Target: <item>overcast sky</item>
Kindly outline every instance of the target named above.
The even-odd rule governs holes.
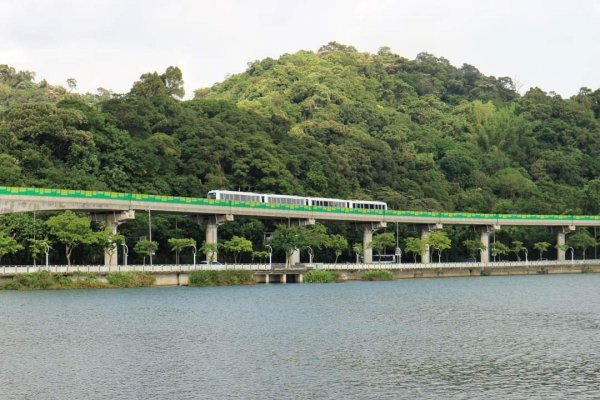
[[[580,87],[600,88],[600,0],[447,0],[280,0],[146,0],[142,1],[122,0],[0,0],[0,63],[36,72],[38,81],[45,77],[50,83],[64,85],[67,78],[76,78],[79,91],[95,92],[98,86],[125,93],[143,72],[162,71],[171,64],[182,68],[188,97],[196,89],[224,80],[225,75],[244,72],[247,62],[303,49],[315,51],[330,40],[354,46],[361,51],[376,52],[381,46],[389,46],[393,52],[412,59],[422,51],[449,59],[456,67],[468,62],[487,75],[508,76],[522,83],[522,93],[534,85],[567,97],[577,93]]]

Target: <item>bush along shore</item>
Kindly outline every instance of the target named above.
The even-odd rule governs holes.
[[[196,271],[191,273],[189,277],[189,286],[222,286],[245,285],[255,284],[254,274],[250,271],[244,270],[225,270],[221,271],[211,270],[205,271]]]
[[[362,276],[362,280],[369,281],[384,281],[392,280],[396,279],[392,271],[388,270],[370,270],[365,272],[364,272]]]
[[[0,289],[9,290],[51,290],[74,289],[101,288],[122,288],[145,287],[152,286],[155,282],[155,277],[148,273],[136,272],[117,272],[111,273],[103,277],[94,273],[75,273],[71,275],[57,274],[50,273],[49,271],[41,271],[39,272],[18,275],[8,280],[0,281]]]

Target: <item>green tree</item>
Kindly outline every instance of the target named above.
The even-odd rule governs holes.
[[[34,265],[37,265],[37,259],[40,254],[45,254],[47,250],[50,251],[51,247],[50,248],[51,243],[48,238],[42,240],[38,239],[28,239],[29,244],[29,248],[31,253]]]
[[[97,234],[93,232],[90,225],[90,221],[87,217],[79,216],[71,211],[66,211],[50,218],[45,222],[50,234],[55,237],[58,242],[65,245],[65,254],[68,265],[71,265],[71,258],[73,250],[80,244],[93,244],[97,242],[98,238]]]
[[[118,250],[118,246],[125,243],[125,238],[123,235],[115,233],[110,229],[106,229],[96,233],[97,237],[97,242],[104,251],[105,253],[109,255],[109,264],[112,264],[112,259]]]
[[[468,239],[463,241],[463,243],[465,246],[467,250],[469,255],[473,260],[477,260],[477,254],[480,254],[481,251],[483,251],[487,250],[487,247],[479,240]]]
[[[596,240],[592,237],[587,229],[577,229],[576,232],[569,236],[567,240],[568,245],[573,247],[582,250],[583,259],[585,260],[586,256],[586,252],[587,248],[593,247],[597,245]]]
[[[550,243],[546,242],[536,242],[533,247],[534,247],[535,250],[538,250],[540,255],[539,258],[541,260],[543,256],[543,253],[549,249],[551,245]]]
[[[284,225],[278,225],[270,239],[270,244],[273,248],[284,252],[286,256],[286,265],[289,265],[291,255],[292,255],[295,249],[300,248],[306,243],[305,238],[305,233],[303,229],[299,227],[288,227]]]
[[[237,264],[238,262],[238,257],[243,253],[248,253],[252,252],[253,248],[251,241],[245,238],[238,236],[234,236],[228,241],[226,241],[223,245],[226,251],[232,253],[234,256],[234,263]]]
[[[386,248],[391,247],[395,247],[395,237],[393,233],[389,232],[385,232],[374,236],[370,245],[371,248],[376,251],[378,255],[379,261],[381,261],[381,257],[382,253]]]
[[[515,253],[515,255],[517,259],[517,261],[521,261],[520,254],[525,248],[524,246],[523,248],[523,242],[517,240],[513,240],[512,243],[512,245],[510,249],[511,252]]]
[[[430,233],[427,238],[427,242],[438,254],[438,262],[441,262],[441,255],[442,251],[451,248],[451,239],[447,235],[447,233],[441,230],[437,230]]]
[[[264,261],[268,258],[270,253],[267,251],[253,251],[252,254],[252,261],[253,263],[255,258],[260,260]]]
[[[17,252],[23,249],[23,246],[16,241],[15,239],[8,235],[4,232],[0,231],[0,265],[2,257],[8,254],[12,254]]]
[[[327,247],[333,250],[335,254],[335,259],[334,264],[337,264],[338,259],[342,252],[348,248],[348,241],[344,236],[337,234],[333,235],[330,235],[327,242]]]
[[[505,244],[501,242],[497,241],[497,242],[492,243],[491,247],[492,255],[493,257],[497,256],[499,257],[499,261],[501,260],[501,256],[506,255],[510,252],[510,248]]]
[[[408,253],[412,253],[414,258],[414,262],[417,263],[417,257],[423,254],[427,249],[427,242],[419,238],[411,237],[405,238],[405,251]]]
[[[218,243],[210,243],[204,242],[201,247],[200,251],[207,256],[207,260],[209,264],[211,264],[217,260],[218,251],[219,245]]]
[[[191,238],[169,238],[168,242],[171,248],[171,251],[175,252],[176,256],[176,265],[179,265],[180,259],[179,255],[182,250],[187,247],[196,247],[196,240]]]
[[[143,240],[139,240],[134,247],[134,251],[139,254],[143,255],[143,264],[145,265],[146,256],[151,256],[155,254],[159,247],[157,241]]]

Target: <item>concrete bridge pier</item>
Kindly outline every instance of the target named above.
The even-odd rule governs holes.
[[[421,227],[421,239],[426,243],[424,252],[421,255],[421,263],[425,264],[429,264],[431,261],[431,256],[430,247],[428,243],[427,245],[427,240],[431,231],[438,230],[443,228],[443,224],[438,223],[436,224],[431,224],[425,225]]]
[[[565,257],[566,251],[565,247],[566,243],[566,234],[570,232],[575,230],[575,226],[572,225],[568,226],[559,227],[557,234],[557,261],[565,261]]]
[[[294,225],[302,227],[303,226],[308,226],[315,225],[316,221],[314,218],[310,218],[306,219],[302,219],[291,221],[289,221],[289,226]],[[296,248],[291,255],[288,261],[290,266],[296,265],[300,263],[300,249]]]
[[[295,265],[300,263],[300,249],[296,248],[292,253],[290,257],[289,262],[290,266]]]
[[[127,220],[135,219],[135,210],[129,210],[127,211],[123,211],[110,213],[96,214],[92,215],[92,220],[99,222],[104,225],[105,229],[109,230],[112,234],[117,234],[118,230],[118,225]],[[118,265],[118,253],[117,244],[115,243],[112,250],[105,250],[104,255],[104,266],[114,266]]]
[[[206,226],[206,244],[218,244],[218,227],[224,223],[228,221],[233,221],[233,215],[229,214],[224,214],[222,215],[214,215],[208,216],[204,218],[204,222]],[[206,257],[206,261],[210,263],[216,261],[217,261],[217,250],[207,252]]]
[[[483,247],[480,251],[480,259],[481,263],[489,263],[490,259],[490,249],[489,236],[493,231],[501,229],[499,225],[495,225],[491,226],[484,226],[479,228],[480,236],[480,241]]]
[[[376,231],[380,229],[386,228],[387,224],[386,222],[376,222],[378,223],[363,224],[363,264],[371,264],[373,261],[373,251],[371,245],[373,234]]]

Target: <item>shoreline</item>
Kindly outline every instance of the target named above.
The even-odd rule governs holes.
[[[577,274],[586,273],[600,273],[600,263],[595,265],[568,265],[525,267],[496,267],[492,268],[478,267],[438,268],[432,267],[397,269],[389,269],[394,278],[385,280],[417,279],[468,277],[531,275]],[[189,280],[191,273],[187,271],[164,272],[164,271],[136,273],[132,276],[138,277],[143,276],[152,277],[140,286],[117,286],[109,285],[115,274],[131,275],[131,272],[114,272],[110,274],[96,273],[83,274],[79,273],[57,273],[46,271],[29,273],[29,276],[44,274],[57,282],[65,278],[73,283],[57,287],[23,287],[16,290],[61,290],[140,287],[191,286]],[[304,283],[304,275],[311,269],[277,270],[253,271],[252,275],[254,282],[245,284],[273,284]],[[348,269],[346,270],[335,270],[336,275],[336,282],[357,281],[362,281],[366,271],[378,271],[374,269]],[[27,274],[0,275],[0,290],[15,290],[4,286],[16,278],[25,276]],[[86,285],[85,282],[95,281],[97,285]],[[206,286],[227,286],[215,284]]]

